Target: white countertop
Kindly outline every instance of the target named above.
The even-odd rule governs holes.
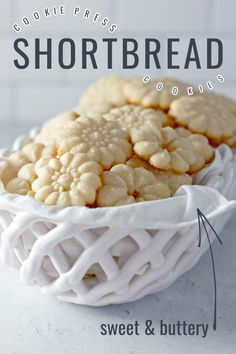
[[[213,248],[216,264],[218,292],[218,327],[216,332],[212,331],[213,309],[213,284],[211,263],[209,251],[205,254],[195,268],[177,280],[175,284],[160,293],[146,297],[139,301],[127,304],[95,308],[62,303],[52,297],[44,296],[36,287],[28,287],[21,282],[17,272],[0,264],[0,354],[88,354],[92,353],[113,354],[205,354],[217,353],[222,354],[235,354],[236,342],[236,244],[236,220],[235,215],[221,234],[223,241],[222,247],[215,241]],[[172,323],[185,320],[190,323],[209,323],[209,332],[206,338],[192,336],[146,336],[142,333],[138,336],[127,336],[105,337],[100,334],[100,324],[105,323],[132,323],[136,320],[142,324],[149,319],[153,320],[153,324],[157,330],[160,319]],[[22,133],[26,128],[6,127],[1,126],[0,135],[1,147],[10,142],[18,133]]]

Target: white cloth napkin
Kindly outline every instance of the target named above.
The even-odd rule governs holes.
[[[78,223],[81,225],[90,225],[95,228],[103,226],[118,227],[143,228],[180,228],[184,226],[189,226],[197,222],[197,207],[210,219],[216,216],[233,210],[236,206],[236,201],[230,200],[236,189],[236,167],[235,156],[227,145],[222,145],[216,149],[215,159],[210,165],[194,176],[194,183],[199,185],[186,186],[182,186],[176,193],[174,197],[166,199],[139,203],[125,206],[101,208],[73,207],[62,208],[58,207],[47,206],[27,196],[20,196],[7,193],[0,186],[0,209],[4,209],[5,207],[13,212],[22,211],[38,215],[50,221]]]

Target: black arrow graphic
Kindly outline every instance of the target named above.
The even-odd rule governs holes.
[[[202,235],[202,227],[200,227],[203,225],[207,238],[210,250],[212,265],[213,274],[214,288],[214,314],[213,325],[213,329],[216,330],[217,326],[217,292],[216,277],[215,264],[214,259],[213,252],[208,231],[205,223],[207,223],[210,228],[211,229],[221,245],[222,245],[222,242],[219,236],[206,217],[200,210],[201,209],[197,209],[198,220],[199,232],[199,240],[198,247],[201,247]],[[201,224],[202,221],[202,225]]]

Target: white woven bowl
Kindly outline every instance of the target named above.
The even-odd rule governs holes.
[[[202,240],[202,247],[198,247],[197,207],[205,214],[215,229],[220,232],[231,215],[236,203],[228,200],[234,193],[233,183],[236,177],[236,166],[234,154],[227,146],[223,145],[216,150],[216,157],[212,164],[194,176],[195,182],[205,186],[186,186],[181,188],[173,198],[118,207],[90,209],[83,207],[71,207],[62,209],[58,207],[49,207],[38,202],[29,197],[13,195],[5,192],[1,187],[0,196],[0,235],[1,257],[4,263],[19,269],[23,280],[29,284],[37,284],[43,292],[53,294],[64,301],[95,306],[132,301],[167,287],[181,275],[195,265],[208,246],[206,236]],[[17,150],[30,141],[35,133],[34,129],[29,136],[17,139],[11,150]],[[10,151],[2,149],[1,156],[5,155]]]

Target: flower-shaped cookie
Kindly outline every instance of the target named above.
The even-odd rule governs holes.
[[[45,145],[40,143],[34,142],[33,142],[24,146],[21,151],[17,152],[20,154],[23,154],[28,161],[34,163],[39,160],[40,157],[44,157],[44,156],[48,157],[52,157],[56,155],[57,151],[56,146],[53,144],[45,146]]]
[[[105,113],[109,112],[112,108],[123,105],[127,103],[126,99],[124,95],[124,85],[127,81],[123,78],[118,76],[109,76],[100,79],[94,83],[90,85],[86,92],[81,96],[78,108],[78,112],[82,115],[86,115],[90,117],[96,116]]]
[[[127,165],[133,168],[143,167],[144,168],[149,171],[150,171],[156,176],[157,180],[161,181],[167,184],[171,192],[171,195],[174,195],[179,188],[184,185],[191,185],[192,183],[192,177],[186,173],[179,174],[172,171],[159,171],[161,170],[155,168],[145,161],[136,156],[133,156],[127,163]]]
[[[22,192],[18,194],[26,194],[22,193],[29,187],[26,187],[26,182],[25,184],[19,179],[11,183],[10,182],[17,177],[18,173],[23,166],[32,162],[36,162],[41,156],[54,156],[56,150],[56,146],[49,146],[45,147],[44,145],[39,143],[32,142],[25,145],[20,151],[12,152],[9,156],[1,158],[0,163],[0,179],[3,183],[6,188],[6,190],[12,193],[17,193],[18,183],[20,183],[19,188]],[[24,184],[24,188],[22,188],[23,184]]]
[[[7,192],[14,194],[25,195],[32,195],[30,183],[26,181],[26,180],[19,177],[16,177],[12,179],[7,184],[5,188]]]
[[[18,174],[21,179],[26,181],[32,185],[32,190],[34,194],[34,198],[48,205],[57,205],[64,207],[75,205],[85,206],[86,205],[92,205],[96,198],[96,191],[101,185],[100,175],[102,171],[100,164],[90,160],[87,154],[79,153],[74,155],[68,152],[59,157],[42,157],[34,164],[28,164],[22,167]]]
[[[172,170],[177,173],[191,172],[190,173],[196,172],[203,168],[206,163],[210,161],[213,156],[213,149],[209,144],[207,138],[198,134],[190,134],[188,137],[184,137],[178,134],[178,130],[173,129],[172,127],[165,127],[160,129],[159,134],[146,132],[141,129],[130,132],[131,140],[134,145],[133,149],[138,156],[147,161],[153,166],[161,170]]]
[[[139,168],[133,168],[124,164],[120,164],[115,166],[109,171],[103,173],[102,178],[102,188],[99,189],[97,197],[97,205],[102,207],[109,206],[115,206],[144,201],[161,199],[170,197],[171,193],[168,185],[164,182],[158,180],[153,173],[141,167]]]
[[[159,133],[160,128],[167,124],[168,120],[167,115],[161,111],[142,107],[143,106],[128,105],[124,105],[124,106],[112,109],[109,113],[102,116],[108,120],[117,122],[121,128],[130,133],[134,129],[140,129],[147,131]]]
[[[35,138],[35,141],[41,143],[45,145],[51,144],[60,143],[61,139],[72,136],[77,134],[77,124],[76,120],[79,117],[77,113],[73,112],[65,112],[56,116],[45,123],[39,133]]]
[[[178,81],[173,79],[165,78],[160,78],[160,80],[151,80],[145,84],[141,78],[135,78],[130,80],[125,84],[124,91],[128,102],[152,108],[160,108],[164,110],[168,109],[172,101],[181,96],[188,94],[189,85],[183,82]],[[174,88],[178,88],[178,92],[174,94],[172,92]],[[158,91],[159,84],[164,85]]]
[[[11,160],[9,158],[1,157],[0,160],[0,180],[3,184],[6,188],[6,186],[10,180],[11,180],[17,176],[18,170],[21,167],[17,167],[20,166],[16,164]]]
[[[217,94],[214,92],[206,92],[204,95],[207,99],[212,100],[213,103],[221,104],[224,106],[234,114],[236,114],[236,101],[224,95],[218,94]]]
[[[167,184],[171,192],[171,195],[174,195],[179,188],[184,185],[191,185],[193,181],[191,176],[186,173],[180,174],[175,173],[172,171],[158,171],[160,172],[156,172],[155,174],[158,180],[163,182]]]
[[[108,121],[101,117],[89,118],[83,116],[78,119],[77,124],[77,135],[72,137],[63,139],[59,148],[59,155],[68,152],[76,153],[81,152],[87,153],[90,158],[91,159],[100,163],[104,169],[108,169],[115,164],[125,162],[128,158],[132,156],[132,147],[129,141],[128,133],[121,129],[119,125],[112,121]]]
[[[203,134],[209,138],[213,144],[217,145],[223,142],[227,138],[232,137],[236,130],[236,116],[223,105],[215,100],[204,97],[190,97],[186,96],[178,99],[172,102],[169,113],[175,120],[179,124],[188,128],[193,132],[199,133]]]

